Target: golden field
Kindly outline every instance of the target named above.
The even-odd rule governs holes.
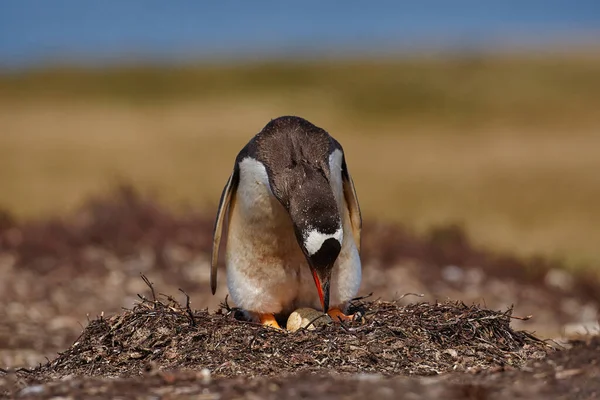
[[[287,114],[300,115],[331,132],[344,146],[366,220],[392,220],[424,232],[435,224],[462,223],[477,244],[523,255],[541,254],[566,260],[570,266],[600,262],[600,57],[594,52],[584,54],[410,57],[393,59],[298,62],[271,62],[230,65],[208,64],[176,67],[125,66],[99,69],[63,67],[0,74],[0,205],[22,219],[69,213],[92,194],[102,193],[123,180],[153,193],[172,207],[192,206],[213,211],[238,150],[271,118]]]

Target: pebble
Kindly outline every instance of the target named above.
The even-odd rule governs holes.
[[[559,269],[550,269],[546,274],[544,279],[547,286],[555,288],[566,291],[572,290],[574,283],[573,276],[569,272]]]
[[[459,283],[463,281],[465,274],[462,268],[454,265],[448,265],[442,269],[442,275],[443,279],[449,282],[454,283]]]
[[[33,386],[28,386],[21,390],[19,394],[20,396],[24,396],[42,394],[46,391],[46,388],[42,385],[31,385]]]

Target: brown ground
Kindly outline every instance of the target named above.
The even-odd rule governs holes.
[[[538,340],[573,335],[575,330],[596,329],[600,294],[600,283],[596,274],[573,274],[544,259],[523,261],[474,249],[460,229],[453,227],[439,228],[422,238],[394,225],[366,224],[363,237],[364,280],[361,294],[375,293],[354,303],[364,313],[363,321],[293,333],[279,332],[237,320],[235,310],[219,306],[226,294],[222,280],[216,297],[211,296],[208,287],[208,261],[213,217],[199,214],[173,215],[126,187],[110,199],[94,200],[68,220],[17,223],[6,213],[0,215],[0,396],[23,398],[49,398],[56,396],[87,398],[152,398],[327,398],[331,397],[362,398],[369,394],[381,398],[398,398],[398,392],[409,398],[593,398],[600,395],[600,340],[590,336],[574,342]],[[140,274],[144,274],[153,283],[156,299]],[[179,288],[190,295],[191,308],[186,308],[186,297]]]

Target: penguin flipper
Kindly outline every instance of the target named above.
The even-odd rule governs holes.
[[[360,208],[353,181],[348,171],[346,164],[344,159],[343,164],[342,179],[344,196],[348,209],[356,247],[360,253],[361,240],[362,218]]]
[[[237,187],[237,168],[229,178],[222,192],[219,204],[217,215],[213,232],[213,242],[211,260],[211,270],[210,281],[212,294],[215,295],[217,284],[217,274],[218,270],[217,265],[219,252],[220,242],[223,230],[223,226],[226,214],[230,207],[232,197]]]

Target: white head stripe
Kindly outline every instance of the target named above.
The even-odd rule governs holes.
[[[304,244],[306,250],[311,256],[320,250],[324,242],[328,239],[333,238],[337,240],[341,245],[343,238],[343,232],[340,227],[335,233],[331,234],[325,234],[320,232],[316,229],[311,230],[305,235]]]

